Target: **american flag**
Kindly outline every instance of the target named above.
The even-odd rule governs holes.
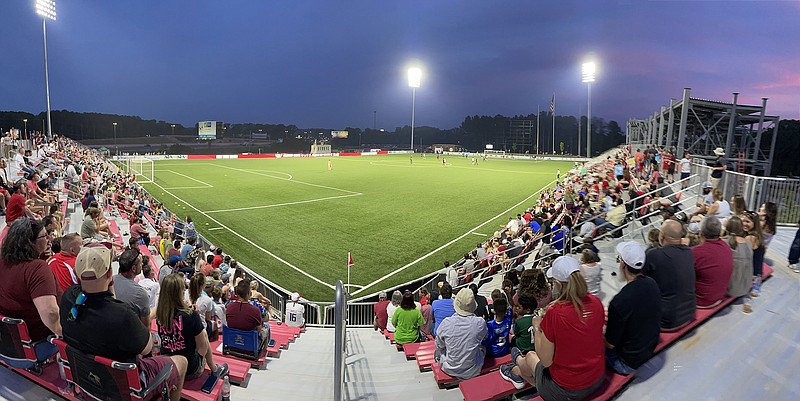
[[[554,94],[551,101],[550,106],[550,112],[553,113],[554,113],[555,109],[555,94]]]

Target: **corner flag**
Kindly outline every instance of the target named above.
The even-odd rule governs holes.
[[[350,252],[348,252],[347,265],[347,267],[354,265],[354,262],[351,256]]]

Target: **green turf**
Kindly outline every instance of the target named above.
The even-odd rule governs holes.
[[[336,280],[346,281],[346,254],[351,251],[356,264],[351,269],[351,283],[364,286],[390,273],[397,273],[353,295],[364,295],[412,280],[441,268],[443,260],[454,261],[504,224],[512,212],[502,213],[554,180],[558,167],[564,172],[572,165],[568,162],[538,162],[492,159],[475,166],[463,157],[447,157],[449,166],[444,168],[434,156],[415,156],[411,166],[407,154],[369,157],[332,157],[333,171],[327,169],[328,158],[184,160],[156,161],[155,184],[145,184],[145,188],[175,213],[183,217],[191,215],[200,233],[250,268],[288,290],[301,292],[305,298],[320,301],[331,301]],[[472,230],[483,235],[469,234],[403,270],[397,270]],[[280,261],[277,257],[327,284],[320,284]],[[534,202],[530,201],[512,210],[513,214]],[[214,229],[223,225],[228,229]]]

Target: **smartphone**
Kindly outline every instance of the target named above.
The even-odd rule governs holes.
[[[275,339],[270,339],[268,343],[268,347],[274,347],[276,342]]]
[[[210,374],[209,376],[203,385],[201,389],[202,393],[210,394],[213,389],[215,384],[218,379],[215,374]]]

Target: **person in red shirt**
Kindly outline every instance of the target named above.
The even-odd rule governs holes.
[[[386,292],[379,292],[379,301],[373,306],[374,314],[374,329],[382,331],[385,330],[388,322],[387,306],[389,303]]]
[[[223,263],[222,250],[221,248],[216,248],[214,251],[214,256],[212,264],[212,267],[215,269],[219,268],[219,266]]]
[[[246,331],[251,331],[258,330],[261,343],[261,347],[268,343],[270,336],[269,326],[264,327],[260,309],[249,302],[250,296],[250,280],[244,279],[237,284],[234,290],[237,297],[229,303],[226,309],[226,321],[229,328]]]
[[[71,286],[75,284],[80,284],[80,279],[76,276],[74,268],[77,256],[81,249],[82,239],[78,233],[70,233],[62,237],[60,241],[61,251],[48,259],[47,263],[54,275],[61,291],[65,291]]]
[[[130,232],[130,236],[138,242],[148,246],[150,242],[149,233],[147,229],[143,227],[140,217],[133,217],[131,220]]]
[[[702,221],[700,227],[701,244],[691,248],[695,261],[695,272],[696,278],[695,283],[698,308],[710,308],[716,306],[727,295],[727,287],[733,272],[733,253],[727,243],[719,238],[721,230],[721,223],[716,216],[711,215],[705,217]]]
[[[546,400],[583,399],[602,385],[605,372],[605,357],[603,331],[605,320],[604,308],[600,299],[589,293],[577,260],[569,256],[561,256],[554,261],[553,265],[547,273],[547,277],[555,279],[559,297],[552,303],[543,317],[535,316],[532,321],[534,336],[535,350],[523,355],[517,347],[511,349],[512,363],[502,366],[500,370],[502,378],[513,383],[516,389],[524,388],[526,381],[536,387],[541,397]]]
[[[7,226],[11,226],[12,223],[19,218],[24,216],[33,217],[33,214],[26,204],[27,185],[25,180],[19,180],[14,183],[13,188],[14,192],[11,196],[6,209],[6,220]]]

